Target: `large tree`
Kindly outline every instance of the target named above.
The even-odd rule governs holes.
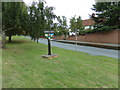
[[[51,28],[53,24],[53,20],[56,16],[53,12],[54,8],[53,7],[49,7],[44,5],[45,3],[45,1],[41,0],[38,2],[33,2],[32,5],[31,5],[27,7],[25,3],[23,2],[3,2],[2,5],[2,18],[3,16],[2,21],[2,35],[4,36],[2,40],[3,41],[5,42],[5,36],[8,36],[9,38],[10,43],[11,41],[11,37],[14,35],[30,35],[31,38],[38,41],[39,37],[44,35],[44,31],[45,29],[49,29]]]
[[[96,27],[99,28],[107,26],[108,27],[112,27],[119,28],[120,30],[120,19],[119,21],[120,17],[120,2],[98,2],[94,5],[93,6],[92,11],[93,9],[96,13],[97,14],[93,14],[91,17],[95,20],[96,24]]]
[[[54,8],[53,7],[49,7],[44,5],[46,3],[43,1],[39,1],[39,3],[35,2],[33,2],[31,6],[30,5],[28,9],[29,11],[29,22],[30,26],[29,31],[29,35],[30,35],[32,39],[37,40],[37,43],[40,36],[44,36],[44,30],[50,30],[53,24],[53,20],[56,16],[53,12]]]
[[[9,37],[9,42],[11,42],[11,37],[14,35],[18,35],[22,34],[23,29],[21,27],[21,23],[22,25],[21,20],[23,13],[23,9],[25,6],[26,5],[22,2],[3,2],[2,5],[2,31],[6,33],[5,34]]]
[[[26,6],[24,2],[3,2],[1,3],[2,9],[2,31],[0,32],[2,35],[2,47],[5,48],[6,38],[7,35],[9,37],[9,41],[10,43],[12,39],[10,38],[14,35],[21,35],[24,29],[23,29],[21,25],[24,23],[20,22],[23,20],[21,20],[23,17],[23,13],[26,12]]]
[[[56,17],[56,16],[53,11],[55,8],[54,7],[50,7],[46,6],[44,11],[44,15],[46,24],[45,25],[45,29],[52,29],[53,25],[54,27],[54,22],[53,22]]]
[[[36,39],[38,43],[38,40],[41,34],[42,36],[43,34],[45,20],[44,19],[44,2],[40,1],[42,2],[36,3],[38,2],[33,2],[31,6],[30,6],[28,10],[29,10],[29,34],[31,37],[31,38],[35,40]]]

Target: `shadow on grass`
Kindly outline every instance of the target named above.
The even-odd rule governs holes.
[[[22,40],[14,40],[10,42],[8,41],[7,40],[6,44],[21,44],[26,43],[30,43],[30,41]]]

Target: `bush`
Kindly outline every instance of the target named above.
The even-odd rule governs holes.
[[[62,32],[55,32],[54,35],[57,36],[61,36],[62,34]]]

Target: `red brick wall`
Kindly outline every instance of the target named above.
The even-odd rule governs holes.
[[[120,41],[118,39],[118,35],[120,35],[120,31],[118,30],[110,30],[112,31],[103,32],[99,32],[83,35],[85,36],[81,36],[81,35],[77,37],[78,39],[78,41],[93,42],[100,43],[107,43],[120,44]],[[73,37],[68,37],[67,40],[75,40],[75,36],[71,36]],[[63,39],[64,37],[65,36],[61,36],[57,37],[52,38],[54,39]]]

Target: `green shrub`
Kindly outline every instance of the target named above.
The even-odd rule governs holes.
[[[98,28],[84,30],[80,30],[79,34],[81,35],[85,35],[85,34],[97,32],[104,31],[109,31],[114,29],[118,29],[117,28],[116,26],[112,27],[114,26],[109,27],[111,26],[103,26],[99,27],[96,27]]]

